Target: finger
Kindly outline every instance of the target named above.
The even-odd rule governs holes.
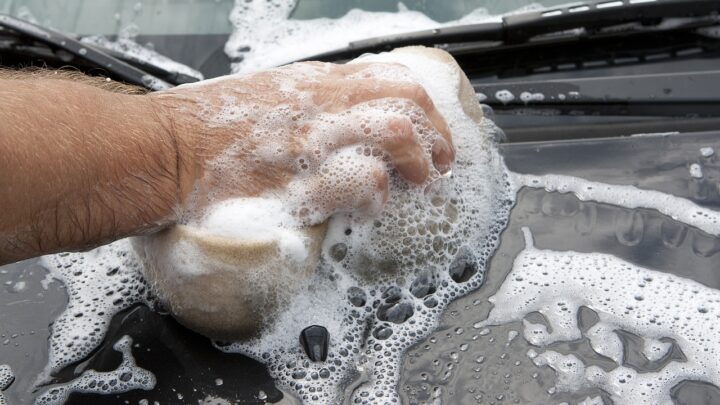
[[[382,147],[390,154],[394,167],[402,177],[411,182],[418,184],[423,183],[429,174],[429,169],[426,157],[426,153],[418,143],[412,127],[412,123],[406,119],[394,119],[389,122],[387,126],[390,136],[385,137],[382,143]]]
[[[447,140],[436,131],[433,125],[427,117],[421,113],[415,113],[411,110],[408,114],[410,117],[414,128],[424,143],[432,145],[431,155],[434,166],[443,175],[451,171],[452,165],[455,159],[455,150]],[[413,108],[418,109],[418,107]]]
[[[433,101],[422,86],[414,84],[405,84],[400,86],[386,88],[387,97],[404,97],[409,99],[422,108],[432,125],[443,137],[449,146],[452,147],[453,143],[449,128],[445,119],[436,108]]]
[[[308,143],[320,146],[313,149],[321,149],[325,152],[319,156],[326,155],[334,150],[354,145],[358,147],[361,153],[371,156],[387,156],[400,176],[411,182],[418,184],[423,183],[429,174],[429,165],[431,153],[431,146],[435,139],[441,139],[434,130],[426,136],[423,147],[415,132],[414,125],[410,118],[396,113],[390,113],[380,108],[375,108],[368,106],[360,106],[347,119],[341,120],[332,124],[318,125],[310,136]],[[369,121],[367,117],[376,117]]]
[[[358,104],[385,98],[400,98],[412,101],[423,110],[435,129],[443,136],[448,144],[453,148],[453,143],[449,128],[444,118],[436,108],[432,100],[422,86],[416,83],[384,80],[349,80],[330,78],[321,82],[301,83],[297,85],[299,90],[311,90],[313,94],[313,102],[324,111],[332,113],[338,113]]]
[[[454,151],[447,143],[444,138],[438,137],[432,147],[432,159],[435,166],[442,176],[451,172],[454,159]]]
[[[436,130],[444,137],[448,144],[452,147],[453,143],[449,128],[444,118],[436,108],[433,101],[422,86],[416,83],[379,81],[372,89],[367,84],[359,83],[355,83],[346,87],[348,103],[352,105],[383,98],[402,98],[410,100],[421,108]]]
[[[290,184],[288,188],[291,200],[296,202],[298,209],[295,214],[305,222],[315,224],[323,222],[333,214],[339,212],[351,212],[366,216],[374,216],[380,212],[388,198],[389,192],[389,180],[385,165],[379,158],[360,154],[352,146],[333,153],[319,168],[315,174],[296,181]]]

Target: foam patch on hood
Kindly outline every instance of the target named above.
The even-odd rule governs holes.
[[[14,374],[10,366],[6,365],[0,365],[0,405],[7,405],[7,401],[2,391],[6,390],[14,380]]]
[[[523,320],[525,340],[536,346],[546,347],[555,343],[588,338],[594,351],[616,361],[616,367],[608,372],[595,366],[587,366],[573,354],[566,355],[550,350],[538,354],[533,350],[528,355],[537,366],[549,366],[557,373],[556,390],[560,392],[578,392],[587,388],[598,388],[609,394],[615,405],[672,404],[671,390],[682,381],[691,380],[720,385],[720,333],[720,292],[688,279],[634,265],[610,255],[597,253],[559,252],[534,248],[529,229],[525,228],[526,248],[515,259],[512,270],[497,292],[489,300],[495,305],[483,325],[497,325]],[[667,363],[657,371],[641,373],[625,364],[623,357],[623,343],[616,331],[629,332],[644,339],[644,352],[648,360],[668,359]],[[599,321],[583,334],[578,324],[578,314],[582,306],[597,312]],[[669,360],[671,342],[675,343],[686,357],[686,361]],[[523,319],[534,311],[544,316],[550,328]]]
[[[647,190],[628,185],[614,185],[590,181],[585,179],[571,176],[551,174],[547,175],[535,175],[512,173],[512,180],[516,187],[542,188],[550,192],[573,193],[581,200],[611,204],[629,208],[645,208],[654,209],[676,220],[695,227],[711,235],[720,236],[720,212],[700,206],[687,199],[654,190]]]
[[[51,325],[51,335],[49,339],[49,362],[45,373],[39,377],[39,382],[43,382],[53,373],[84,358],[102,343],[112,317],[117,313],[137,303],[143,302],[148,303],[148,290],[140,270],[140,264],[127,238],[87,252],[79,253],[64,253],[42,257],[41,263],[52,275],[66,286],[69,301],[64,311]]]
[[[58,385],[48,389],[35,399],[34,405],[60,405],[66,402],[69,396],[74,392],[83,393],[106,394],[121,393],[136,389],[150,390],[154,388],[156,381],[152,373],[137,366],[132,355],[132,338],[124,336],[114,344],[113,348],[122,354],[122,362],[115,370],[103,372],[88,370],[84,372],[77,378],[67,383]]]

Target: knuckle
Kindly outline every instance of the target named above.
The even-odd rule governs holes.
[[[402,141],[407,142],[415,140],[415,135],[413,129],[412,123],[409,118],[405,117],[397,117],[391,119],[388,125],[390,132],[392,138],[397,141]]]

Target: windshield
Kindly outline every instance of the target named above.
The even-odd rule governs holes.
[[[412,0],[400,2],[383,0],[185,0],[126,1],[109,0],[0,0],[0,12],[83,38],[91,44],[135,58],[148,53],[136,48],[138,44],[193,69],[182,69],[165,61],[164,68],[192,76],[209,78],[233,72],[252,71],[279,65],[344,47],[350,42],[372,37],[439,27],[495,20],[502,14],[532,10],[563,4],[567,0],[456,0],[444,1]]]
[[[228,16],[235,5],[235,0],[86,0],[0,0],[0,12],[14,16],[68,33],[83,35],[117,35],[128,24],[137,25],[139,34],[146,35],[208,34],[229,34],[234,30]],[[389,0],[298,0],[292,2],[290,18],[301,20],[321,18],[340,18],[353,9],[375,12],[396,12],[400,9],[417,11],[438,22],[456,20],[473,12],[483,11],[490,15],[504,14],[525,7],[544,7],[567,3],[562,0],[450,0],[446,1],[408,0],[401,2]],[[271,1],[255,0],[259,3],[274,3]],[[236,3],[251,3],[251,1],[239,0]],[[277,5],[286,2],[276,1]]]

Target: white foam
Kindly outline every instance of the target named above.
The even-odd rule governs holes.
[[[520,98],[523,103],[528,104],[529,102],[536,101],[542,101],[546,98],[545,97],[543,93],[534,93],[525,91],[520,94]]]
[[[93,370],[86,370],[77,378],[67,383],[56,385],[46,390],[35,399],[34,405],[59,405],[64,403],[72,393],[112,394],[122,393],[137,389],[150,390],[155,387],[156,379],[152,373],[137,366],[132,355],[132,339],[125,335],[113,345],[114,349],[122,354],[122,362],[114,371],[100,372]]]
[[[296,20],[288,18],[295,5],[295,0],[250,1],[236,0],[235,5],[230,17],[234,30],[225,47],[226,54],[235,61],[232,65],[232,72],[247,72],[280,65],[336,49],[344,48],[351,42],[374,37],[458,25],[494,21],[500,21],[500,16],[490,16],[485,8],[478,8],[460,19],[443,23],[436,22],[420,12],[409,10],[398,2],[398,12],[370,12],[357,9],[350,10],[347,14],[337,19],[321,18],[309,20]],[[530,4],[515,12],[534,10],[543,8],[538,4]]]
[[[699,163],[694,163],[690,165],[689,170],[690,175],[692,178],[699,179],[703,178],[703,174],[702,167]]]
[[[359,375],[362,382],[350,399],[356,403],[399,403],[396,391],[402,355],[410,346],[424,338],[436,325],[439,315],[449,302],[482,284],[484,265],[498,243],[498,235],[505,223],[512,200],[503,162],[492,140],[491,123],[479,126],[466,116],[458,99],[458,74],[445,64],[420,55],[391,53],[362,57],[359,62],[391,62],[409,66],[414,80],[419,80],[449,124],[456,147],[456,163],[450,179],[443,178],[436,172],[420,188],[394,176],[390,180],[390,197],[381,213],[375,217],[338,213],[331,218],[323,248],[323,266],[302,295],[298,294],[259,339],[221,347],[224,351],[244,353],[266,363],[270,372],[281,386],[292,391],[305,402],[321,404],[337,402],[341,387],[350,375]],[[325,326],[331,336],[327,363],[310,363],[297,344],[301,329],[314,324]],[[464,281],[456,283],[448,272],[452,265],[477,269]],[[364,295],[366,303],[356,307],[347,299],[349,289]],[[382,75],[382,70],[371,73]]]
[[[653,190],[647,190],[628,185],[613,185],[586,180],[576,177],[561,175],[536,175],[513,173],[511,177],[516,187],[523,187],[542,188],[550,192],[573,193],[582,201],[593,201],[631,208],[644,208],[653,209],[676,220],[697,228],[712,235],[720,236],[720,213],[700,206],[687,199]]]
[[[198,229],[216,236],[221,236],[232,239],[262,241],[274,241],[279,245],[281,255],[294,262],[304,262],[308,254],[305,237],[296,230],[298,222],[285,208],[281,201],[276,199],[260,198],[238,198],[223,201],[208,209],[208,214],[197,224],[190,224]]]
[[[701,155],[704,157],[709,157],[713,156],[715,152],[713,148],[711,147],[702,147],[700,150]]]
[[[585,367],[581,360],[572,354],[566,355],[553,351],[549,350],[539,354],[535,354],[532,358],[533,363],[537,366],[546,366],[550,365],[558,374],[554,387],[556,392],[574,392],[585,386]]]
[[[9,365],[0,365],[0,405],[7,405],[7,400],[4,395],[2,391],[6,390],[10,386],[14,379],[14,373]]]
[[[198,400],[198,405],[234,405],[232,404],[234,403],[229,400],[211,395],[207,395],[203,400]],[[160,405],[157,401],[152,405]],[[146,404],[139,404],[142,405],[148,405]]]
[[[506,89],[501,89],[503,90],[500,90],[495,93],[495,97],[504,104],[511,102],[515,99],[515,95],[510,91]]]
[[[127,238],[108,245],[83,253],[64,253],[42,257],[41,264],[50,270],[52,275],[66,286],[69,301],[64,311],[51,325],[51,334],[49,340],[48,366],[44,374],[38,378],[42,382],[54,373],[66,366],[84,358],[102,342],[113,315],[139,302],[147,302],[148,290],[140,271],[140,266]]]
[[[587,388],[598,388],[609,394],[616,405],[671,404],[671,390],[682,381],[691,380],[720,385],[720,333],[720,292],[688,279],[634,265],[607,254],[550,251],[534,248],[529,230],[525,229],[526,247],[515,259],[512,270],[499,289],[489,300],[495,305],[482,325],[496,325],[523,320],[529,313],[538,312],[544,316],[552,330],[534,328],[535,333],[527,333],[533,326],[526,322],[526,337],[530,343],[543,348],[558,342],[579,340],[583,334],[577,323],[579,308],[586,307],[596,312],[600,321],[585,334],[596,353],[608,356],[616,362],[616,367],[607,372],[596,366],[587,366],[572,354],[565,355],[551,350],[545,351],[532,358],[536,365],[547,365],[557,372],[556,390],[560,392],[578,392]],[[659,361],[668,355],[671,345],[661,340],[673,339],[688,361],[670,361],[658,371],[640,373],[624,364],[622,357],[622,344],[617,335],[616,330],[629,332],[645,339],[643,352],[650,361]]]
[[[19,281],[14,284],[11,286],[13,292],[19,292],[24,291],[27,287],[27,283],[24,281]]]
[[[579,401],[577,405],[604,405],[604,402],[600,396],[596,396],[594,397],[586,397],[583,401]]]

